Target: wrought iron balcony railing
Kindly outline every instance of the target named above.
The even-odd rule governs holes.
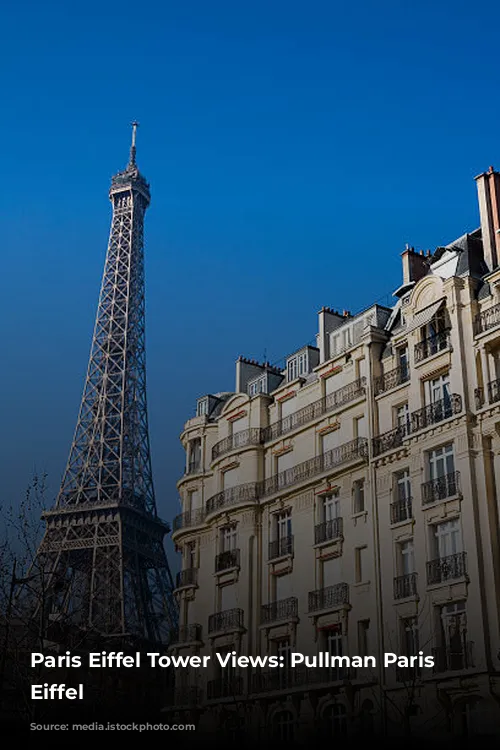
[[[419,681],[420,681],[422,672],[420,667],[417,665],[412,666],[404,667],[396,666],[396,680],[401,683],[404,683],[408,685],[412,685]]]
[[[412,500],[411,496],[406,498],[402,498],[391,504],[390,511],[391,523],[394,524],[410,520],[413,518]]]
[[[197,582],[198,568],[186,568],[177,573],[176,580],[176,588],[179,588],[189,586],[196,586]]]
[[[212,461],[233,450],[252,445],[259,445],[262,441],[262,428],[249,428],[235,433],[232,435],[216,443],[212,450]]]
[[[309,612],[335,608],[349,603],[349,585],[346,583],[338,583],[315,591],[309,592],[308,599],[308,608]]]
[[[202,693],[201,688],[197,686],[180,686],[175,688],[174,699],[175,706],[196,706],[201,703]]]
[[[452,472],[441,477],[434,479],[422,484],[422,504],[425,505],[443,500],[457,495],[460,491],[460,476],[459,472]]]
[[[399,425],[399,426],[372,439],[372,446],[373,454],[375,457],[387,451],[401,447],[403,443],[403,439],[409,435],[410,431],[410,424]]]
[[[496,403],[496,402],[500,401],[500,379],[496,379],[488,383],[487,390],[488,388],[488,400],[490,404]]]
[[[363,377],[348,384],[339,389],[272,424],[262,430],[262,439],[266,442],[273,440],[297,428],[309,423],[324,414],[333,411],[350,402],[365,395],[366,389],[366,378]]]
[[[239,629],[243,628],[244,616],[243,609],[235,608],[215,613],[209,616],[208,625],[208,633],[239,630]]]
[[[491,329],[500,324],[500,304],[497,304],[478,314],[475,319],[475,331],[476,335]]]
[[[293,545],[294,539],[293,534],[285,537],[275,540],[269,542],[269,555],[268,559],[271,560],[279,558],[285,556],[293,554]]]
[[[242,676],[233,676],[229,675],[218,679],[208,681],[207,686],[207,700],[214,700],[224,698],[230,698],[240,696],[243,694],[244,685]]]
[[[402,365],[391,370],[379,377],[375,378],[374,385],[375,396],[392,389],[409,381],[410,377],[409,365]]]
[[[412,597],[417,595],[417,573],[413,572],[413,573],[403,575],[394,578],[393,585],[394,599],[399,599]]]
[[[277,621],[288,620],[298,617],[298,599],[295,597],[289,597],[289,598],[269,603],[261,606],[261,624],[263,625]]]
[[[432,649],[432,654],[434,658],[434,666],[433,671],[436,673],[469,669],[474,667],[473,650],[473,642],[462,639],[462,643],[459,643],[457,649],[449,647],[437,647]]]
[[[303,462],[259,483],[259,495],[263,497],[273,494],[278,491],[318,475],[328,470],[357,459],[368,460],[368,443],[366,438],[358,438],[330,450],[323,454]]]
[[[418,363],[446,349],[450,346],[450,330],[447,329],[428,338],[415,345],[414,352],[415,363]]]
[[[206,513],[204,508],[200,508],[180,514],[174,518],[173,525],[173,530],[174,532],[184,528],[195,526],[203,523],[205,519]]]
[[[231,549],[223,552],[217,555],[215,559],[215,571],[219,572],[233,568],[240,567],[240,549]]]
[[[232,506],[242,503],[255,503],[259,496],[259,487],[260,483],[253,482],[236,486],[222,491],[208,499],[206,506],[206,513],[208,514]]]
[[[447,581],[464,577],[467,572],[467,557],[465,552],[459,553],[440,558],[427,562],[427,581],[428,585],[443,583]]]
[[[368,442],[366,438],[356,438],[356,439],[332,449],[321,455],[305,461],[265,480],[255,483],[250,483],[236,486],[218,493],[210,498],[206,504],[206,515],[237,504],[253,502],[273,494],[281,490],[314,477],[328,470],[356,460],[366,461],[368,457]]]
[[[173,636],[172,641],[173,644],[179,644],[195,642],[200,642],[202,639],[202,626],[196,622],[188,625],[180,626]]]
[[[416,411],[411,414],[411,432],[413,433],[438,423],[462,411],[462,397],[456,394],[450,394],[444,398],[434,402],[421,409]]]
[[[339,517],[323,522],[315,526],[315,544],[321,544],[328,541],[333,541],[342,538],[343,532],[343,520],[340,516]]]

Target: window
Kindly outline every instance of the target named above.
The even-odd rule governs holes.
[[[403,429],[409,427],[410,419],[408,403],[404,403],[396,408],[396,426]]]
[[[200,501],[200,494],[199,490],[193,490],[188,493],[187,506],[186,510],[191,513],[199,509],[201,504]]]
[[[337,495],[328,495],[322,499],[321,506],[321,522],[326,522],[331,521],[340,517],[340,501]]]
[[[292,536],[292,526],[291,509],[284,510],[286,511],[275,514],[274,518],[275,526],[275,538],[279,541],[287,539]]]
[[[356,580],[359,583],[367,580],[368,570],[367,560],[368,548],[364,546],[355,549],[355,558]]]
[[[413,539],[402,542],[399,544],[400,570],[400,574],[404,576],[409,575],[415,572],[414,551],[414,544]]]
[[[292,575],[288,573],[283,575],[274,576],[274,601],[282,601],[288,599],[292,596]]]
[[[307,352],[302,352],[298,357],[298,375],[301,376],[306,375],[308,371],[308,359]]]
[[[236,525],[226,526],[220,529],[220,552],[228,552],[233,550],[237,548],[237,529]]]
[[[321,441],[322,445],[321,446],[323,454],[335,449],[339,443],[339,429],[333,430],[327,433],[322,435]]]
[[[435,480],[454,473],[454,451],[453,444],[451,443],[435,449],[428,453],[428,464],[429,480]]]
[[[425,382],[427,393],[427,404],[433,404],[443,401],[445,405],[450,403],[450,390],[449,373],[446,373],[437,378]]]
[[[186,544],[184,548],[184,567],[188,569],[192,569],[197,568],[197,558],[196,560],[197,545],[195,541],[191,541]]]
[[[411,497],[411,486],[409,469],[405,469],[395,474],[395,499],[401,501],[408,501]]]
[[[402,653],[407,656],[417,655],[419,650],[419,638],[417,618],[415,617],[401,619],[402,633],[402,646],[403,650]]]
[[[354,482],[353,487],[353,514],[361,513],[365,511],[365,486],[364,479],[361,479]]]
[[[291,662],[291,646],[289,637],[276,641],[276,653],[278,657],[283,659],[283,664],[285,665],[285,669],[289,667]]]
[[[445,605],[440,608],[441,641],[442,645],[442,659],[441,668],[450,670],[463,669],[470,665],[470,650],[467,643],[467,621],[465,607],[465,602],[461,601]]]
[[[364,416],[354,419],[354,430],[356,438],[362,438],[367,437],[366,420]]]
[[[223,612],[227,610],[235,609],[237,606],[236,584],[230,584],[223,586],[219,587],[219,598],[220,606],[219,611]]]
[[[366,377],[366,362],[365,358],[362,358],[356,361],[356,370],[357,378],[360,379]]]
[[[434,540],[436,557],[442,559],[462,552],[462,537],[458,518],[435,525],[434,530]]]
[[[371,655],[369,645],[369,632],[370,620],[362,620],[358,622],[358,654],[363,657]]]
[[[274,716],[272,721],[273,727],[273,735],[275,740],[284,741],[292,741],[294,737],[294,723],[293,714],[289,711],[278,711]]]
[[[336,625],[324,631],[324,650],[332,656],[336,656],[341,657],[343,654],[342,630],[341,625]],[[347,676],[345,667],[341,665],[330,666],[330,679],[335,680],[340,680]]]
[[[345,349],[349,348],[352,344],[352,327],[347,327],[343,332],[343,348]]]
[[[198,401],[197,406],[197,416],[203,416],[207,414],[208,412],[208,400],[209,399],[205,398],[203,399]]]
[[[189,454],[188,469],[189,473],[193,473],[199,471],[201,467],[201,438],[195,438],[189,442]]]
[[[347,715],[345,705],[334,703],[326,706],[323,712],[322,716],[325,735],[328,736],[331,734],[336,735],[343,735],[347,734]]]
[[[251,398],[252,397],[260,393],[266,393],[266,382],[265,377],[263,377],[250,383],[248,387],[248,391]]]
[[[338,557],[332,557],[321,561],[321,574],[322,588],[324,589],[335,584],[340,583],[340,561]]]
[[[288,381],[292,381],[296,379],[298,375],[298,366],[297,357],[288,362],[287,369],[287,377]]]
[[[409,374],[408,365],[408,349],[406,345],[397,349],[396,353],[397,355],[397,365],[400,369],[401,383],[408,379]]]

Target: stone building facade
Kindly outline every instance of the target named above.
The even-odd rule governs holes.
[[[183,558],[177,582],[181,626],[170,652],[177,654],[279,655],[284,666],[277,669],[221,669],[214,660],[207,669],[177,671],[174,713],[179,718],[198,716],[201,727],[218,727],[285,739],[376,731],[449,737],[466,734],[494,734],[500,731],[500,277],[500,174],[491,169],[477,178],[480,227],[430,254],[408,249],[402,254],[403,278],[392,308],[375,305],[356,315],[324,308],[319,313],[315,347],[305,346],[288,357],[283,370],[239,357],[234,392],[210,394],[198,399],[196,415],[187,421],[180,439],[186,451],[186,471],[178,483],[181,511],[173,522],[173,539]],[[290,653],[376,656],[377,667],[287,668]],[[434,667],[383,667],[383,653],[433,655]]]

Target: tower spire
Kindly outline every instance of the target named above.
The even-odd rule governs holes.
[[[136,136],[137,128],[139,124],[136,120],[131,123],[132,127],[132,139],[130,151],[129,167],[136,167]]]

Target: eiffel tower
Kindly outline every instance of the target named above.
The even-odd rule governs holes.
[[[113,176],[109,195],[113,208],[111,228],[88,368],[79,415],[66,469],[54,508],[42,514],[46,524],[44,537],[37,551],[33,578],[43,575],[44,600],[39,595],[33,610],[34,621],[63,622],[98,636],[130,637],[160,644],[168,642],[177,625],[177,607],[173,594],[173,583],[163,543],[168,527],[157,515],[151,466],[146,395],[144,258],[143,241],[144,216],[150,201],[149,185],[136,166],[136,132],[138,123],[133,123],[130,156],[126,169]]]

